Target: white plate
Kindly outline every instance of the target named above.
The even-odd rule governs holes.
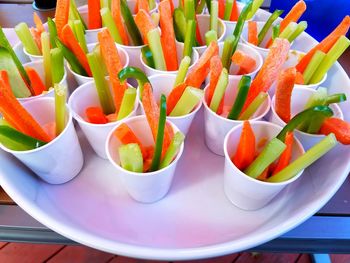
[[[66,237],[91,247],[125,256],[149,259],[171,260],[197,259],[223,255],[251,248],[275,238],[300,224],[320,209],[334,194],[342,184],[350,170],[350,149],[339,145],[306,171],[300,179],[288,187],[263,209],[252,212],[243,211],[235,207],[226,199],[223,189],[223,171],[224,159],[209,152],[204,143],[203,134],[202,114],[199,113],[189,133],[183,157],[179,164],[172,188],[164,199],[154,204],[140,204],[131,199],[121,185],[110,164],[94,155],[83,136],[79,136],[83,144],[85,159],[85,168],[78,177],[65,185],[53,186],[42,182],[12,157],[0,151],[0,183],[8,194],[28,213],[43,224]],[[338,64],[331,69],[326,85],[332,93],[345,91],[350,99],[350,80],[343,70]],[[294,45],[302,50],[308,49],[316,43],[305,34]],[[346,119],[350,121],[350,112],[344,109],[350,109],[350,101],[342,104]]]

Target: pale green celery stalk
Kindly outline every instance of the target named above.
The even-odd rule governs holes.
[[[239,116],[238,120],[246,120],[250,119],[263,103],[264,103],[268,96],[268,94],[264,92],[260,92],[258,96],[253,100],[243,113]]]
[[[206,1],[204,0],[200,0],[200,1],[196,8],[196,14],[202,14],[203,11],[206,4]]]
[[[227,37],[224,42],[222,55],[221,58],[222,63],[224,67],[228,70],[229,70],[231,63],[231,55],[233,51],[234,48],[235,36],[231,35]]]
[[[147,35],[147,38],[149,42],[149,46],[153,55],[156,69],[166,71],[166,64],[163,52],[161,43],[159,30],[156,28],[154,29],[149,31]]]
[[[275,20],[283,13],[283,10],[275,10],[270,16],[267,21],[264,25],[263,27],[260,31],[258,35],[258,45],[260,45],[265,37],[269,29],[272,25]]]
[[[210,105],[210,109],[216,113],[221,101],[221,100],[223,97],[228,84],[228,72],[226,68],[224,68],[221,73],[218,80]]]
[[[87,54],[88,61],[94,78],[96,88],[99,98],[100,103],[103,110],[104,114],[108,115],[109,114],[115,113],[115,108],[111,92],[107,81],[105,77],[104,73],[99,65],[97,55],[93,52]]]
[[[110,8],[102,8],[100,11],[100,12],[104,26],[106,26],[110,32],[112,36],[116,43],[123,44],[122,39],[119,32],[117,27],[115,23],[110,10],[108,9]]]
[[[151,10],[155,8],[156,7],[156,3],[155,0],[150,0],[148,1],[149,5],[149,10]]]
[[[53,84],[57,84],[61,82],[64,76],[64,60],[62,52],[59,48],[55,48],[50,50],[50,54],[52,66],[51,68],[52,72],[51,71],[52,77],[52,82]]]
[[[79,12],[78,12],[76,4],[74,0],[70,0],[70,7],[69,16],[71,16],[72,14],[73,19],[71,20],[79,20],[81,22],[84,29],[84,30],[88,29],[87,25],[86,24],[82,18]]]
[[[95,54],[97,58],[99,64],[104,75],[104,76],[108,76],[108,72],[107,67],[103,59],[101,51],[100,44],[98,44],[94,47],[93,51]]]
[[[4,126],[13,127],[4,119],[5,118],[0,117],[0,127],[1,125]]]
[[[169,115],[170,116],[174,117],[179,116],[183,116],[188,114],[196,107],[203,97],[203,90],[196,88],[188,86],[185,90],[177,103],[172,111]]]
[[[160,18],[160,14],[156,12],[151,14],[151,18],[155,26],[158,26],[159,24]]]
[[[86,44],[85,34],[85,30],[83,25],[80,20],[75,20],[74,22],[74,26],[78,42],[79,42],[79,44],[85,53],[88,53],[87,42]]]
[[[184,43],[183,57],[187,56],[192,57],[193,47],[195,43],[196,25],[196,24],[195,20],[189,20],[187,23],[186,27],[186,31]]]
[[[278,25],[273,26],[272,33],[272,38],[273,40],[277,38],[279,36],[280,32],[280,24],[276,24]]]
[[[55,114],[56,132],[56,136],[58,136],[64,129],[66,125],[66,121],[67,111],[66,107],[67,91],[67,86],[58,84],[54,84],[55,96]]]
[[[265,169],[281,155],[284,150],[285,150],[286,146],[283,142],[276,138],[273,138],[264,148],[258,156],[244,171],[245,174],[253,178],[257,178],[260,174],[262,174]]]
[[[300,22],[299,22],[297,27],[295,31],[294,30],[293,34],[288,37],[289,42],[291,43],[301,34],[305,31],[308,25],[306,21],[302,21]]]
[[[34,55],[41,55],[41,52],[38,47],[34,40],[32,35],[26,23],[22,22],[15,26],[15,31],[18,37],[21,41],[25,49],[29,54]]]
[[[184,14],[186,18],[187,22],[189,20],[195,20],[195,4],[194,0],[184,0]]]
[[[100,5],[101,9],[104,8],[110,8],[109,1],[110,0],[100,0]]]
[[[210,30],[218,31],[218,2],[216,1],[211,1],[211,5],[210,20]]]
[[[120,120],[128,116],[132,111],[134,107],[135,103],[136,95],[137,93],[135,88],[127,88],[124,93],[120,108],[117,116],[117,120]]]
[[[332,132],[331,134],[327,135],[324,139],[315,145],[302,155],[279,172],[274,175],[267,180],[269,182],[281,182],[289,180],[295,176],[304,169],[305,169],[317,160],[324,155],[330,150],[337,145],[337,141],[335,136]]]
[[[320,82],[326,73],[338,59],[349,46],[350,44],[350,40],[345,37],[346,36],[341,36],[333,46],[328,52],[325,57],[324,59],[319,66],[316,71],[313,75],[310,81],[311,85],[312,84]]]
[[[53,87],[52,82],[52,66],[50,52],[50,40],[49,35],[47,32],[43,32],[41,35],[41,41],[43,57],[44,70],[45,74],[45,83],[46,89],[49,89],[51,87]]]
[[[74,36],[77,40],[77,35],[75,30],[74,21],[75,20],[70,20],[69,19],[68,24],[74,34]]]
[[[176,132],[168,148],[162,161],[161,161],[159,169],[165,168],[166,167],[173,161],[181,146],[185,138],[185,134],[184,136],[181,132]]]
[[[234,0],[226,0],[225,7],[224,16],[224,20],[230,21],[230,17],[232,12],[233,4]]]
[[[298,26],[298,24],[294,22],[290,22],[285,29],[281,32],[280,31],[279,38],[289,39],[290,36],[294,33]]]
[[[49,34],[50,36],[50,40],[51,46],[52,48],[56,48],[57,46],[56,44],[57,30],[55,23],[49,16],[48,18],[48,22],[47,20]]]
[[[140,147],[137,143],[130,143],[132,144],[128,144],[120,146],[118,150],[121,164],[120,164],[122,168],[129,171],[138,173],[142,173],[143,171],[143,158]]]
[[[264,1],[265,0],[254,0],[253,3],[252,8],[248,14],[246,18],[248,20],[252,18],[255,14],[259,8],[260,8]]]
[[[312,76],[314,74],[318,67],[324,59],[326,55],[327,54],[319,50],[317,50],[312,57],[305,70],[303,74],[304,84],[307,85],[309,84]]]
[[[173,87],[175,87],[183,82],[184,82],[187,72],[191,62],[191,58],[189,56],[185,56],[181,61],[178,71]]]
[[[211,42],[215,41],[216,43],[217,39],[217,32],[214,30],[209,30],[205,35],[206,45],[209,46]]]

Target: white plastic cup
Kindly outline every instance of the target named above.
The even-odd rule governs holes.
[[[210,86],[207,86],[204,91],[205,93],[203,104],[204,104],[204,117],[205,139],[206,144],[210,151],[218,155],[224,156],[224,151],[223,147],[224,143],[224,139],[227,133],[234,127],[238,125],[242,124],[243,121],[237,120],[231,120],[217,114],[210,109],[207,103],[208,87]],[[225,92],[224,99],[225,105],[229,105],[232,106],[236,98],[237,92],[238,84],[230,79],[227,88]],[[255,113],[249,121],[255,121],[262,120],[269,111],[271,101],[269,95],[268,97]]]
[[[256,210],[261,208],[268,204],[279,192],[299,178],[303,172],[302,171],[292,178],[283,182],[274,183],[261,181],[250,177],[245,174],[236,167],[231,160],[231,157],[235,154],[239,141],[243,125],[238,125],[229,132],[225,138],[224,145],[225,159],[224,182],[224,190],[227,197],[234,205],[244,210]],[[252,121],[250,123],[255,135],[257,141],[263,138],[267,138],[269,142],[280,132],[282,128],[278,125],[262,121]],[[300,142],[296,138],[293,143],[292,160],[293,161],[303,154],[304,154],[304,150]]]
[[[86,43],[89,44],[95,43],[98,42],[98,33],[104,29],[106,27],[100,27],[102,28],[94,29],[89,29],[85,30],[85,35]],[[79,11],[80,14],[85,23],[88,25],[88,10],[86,9],[84,9]]]
[[[292,117],[306,109],[305,106],[310,96],[316,92],[316,90],[304,87],[299,87],[295,86],[293,89],[291,99],[291,117]],[[319,134],[311,134],[304,132],[300,131],[296,129],[294,132],[295,136],[299,139],[303,146],[305,150],[308,150],[323,139],[324,139],[325,135]],[[277,114],[275,108],[275,96],[273,96],[271,106],[271,113],[269,117],[269,121],[276,124],[281,126],[285,126],[286,124]],[[332,104],[329,106],[333,111],[335,117],[342,119],[344,118],[343,114],[340,108],[337,104]]]
[[[133,11],[135,11],[135,7],[137,2],[136,0],[127,0],[127,4],[132,14],[132,15],[136,15],[137,14]],[[154,3],[156,4],[156,7],[150,10],[149,9],[149,14],[153,14],[153,13],[157,12],[158,8],[158,2]]]
[[[61,184],[72,180],[81,171],[83,164],[83,155],[73,123],[71,114],[68,109],[67,120],[67,124],[62,133],[50,142],[40,148],[24,151],[14,151],[7,148],[0,144],[0,147],[7,152],[12,154],[23,163],[45,182],[52,184]],[[41,126],[55,121],[55,102],[53,98],[39,98],[36,100],[32,100],[24,103],[23,106],[35,119]]]
[[[94,80],[93,77],[89,77],[81,75],[77,73],[72,70],[70,65],[67,62],[67,67],[69,72],[74,76],[74,78],[78,84],[78,86],[80,86],[86,83],[90,82]],[[120,59],[123,68],[127,67],[129,64],[129,58],[128,54],[124,49],[117,45],[116,45]],[[88,45],[88,51],[90,52],[93,50],[97,43],[93,43]]]
[[[147,76],[157,75],[158,74],[164,74],[168,75],[171,74],[176,75],[178,74],[178,70],[174,71],[170,71],[158,70],[151,67],[146,64],[143,59],[142,54],[140,54],[139,58],[142,65],[143,69]],[[184,44],[176,41],[176,50],[178,62],[179,67],[183,56]],[[199,55],[195,48],[193,48],[192,56],[191,59],[191,63],[189,69],[190,70],[191,70],[194,64],[198,61],[199,57]]]
[[[166,75],[162,74],[160,75],[154,75],[149,77],[153,90],[153,94],[156,101],[159,102],[162,94],[163,94],[167,97],[170,93],[172,91],[176,76],[170,74]],[[200,109],[202,105],[202,99],[191,113],[187,114],[187,115],[175,117],[167,116],[167,120],[175,124],[178,129],[185,135],[187,134],[193,120],[197,113]],[[144,114],[144,110],[140,99],[140,95],[138,95],[139,102],[142,115]]]
[[[43,60],[37,60],[27,63],[23,64],[23,67],[29,67],[34,68],[40,77],[44,84],[45,82],[45,76]],[[39,95],[25,98],[18,98],[18,101],[21,103],[27,102],[28,101],[35,100],[39,98],[48,97],[54,97],[55,95],[53,87],[52,87],[47,91]],[[59,84],[67,87],[68,89],[67,74],[66,69],[64,69],[64,75],[60,83]]]
[[[31,61],[31,60],[24,52],[23,46],[21,41],[18,42],[18,43],[13,46],[13,50],[20,61],[22,63],[27,63]]]
[[[24,48],[22,44],[23,52],[32,62],[37,61],[43,60],[43,55],[33,55],[27,52],[25,48]]]
[[[168,192],[170,188],[176,168],[178,162],[182,155],[184,147],[184,143],[183,142],[176,157],[170,165],[160,170],[147,173],[138,173],[127,171],[120,166],[120,161],[118,149],[122,144],[114,134],[115,131],[121,123],[109,133],[106,144],[106,151],[109,160],[115,168],[119,177],[130,196],[138,202],[147,203],[153,203],[163,198]],[[151,130],[149,126],[145,114],[127,119],[121,122],[128,125],[134,132],[143,145],[154,145],[154,142]],[[169,122],[170,123],[175,133],[178,131],[177,127]]]
[[[105,150],[105,143],[108,135],[111,130],[120,123],[120,121],[112,122],[105,124],[94,124],[87,121],[85,112],[88,107],[100,107],[100,103],[98,97],[95,84],[94,82],[89,82],[82,85],[75,90],[71,95],[69,99],[68,104],[72,112],[74,119],[78,122],[80,127],[87,138],[91,146],[98,156],[104,159],[108,159]],[[134,109],[126,118],[136,115],[136,111],[138,106],[138,102],[136,98],[135,100]],[[110,87],[111,89],[111,85],[109,82]]]

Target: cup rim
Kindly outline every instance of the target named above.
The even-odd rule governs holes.
[[[9,149],[3,145],[1,144],[0,143],[0,148],[1,148],[7,152],[10,153],[14,154],[19,155],[29,154],[44,150],[45,149],[49,147],[53,144],[57,142],[67,131],[70,126],[73,125],[73,120],[70,108],[69,107],[66,102],[66,108],[68,116],[67,117],[67,122],[65,127],[63,131],[57,136],[52,140],[44,145],[38,148],[29,150],[22,151],[18,151]],[[24,106],[28,104],[35,103],[46,100],[51,102],[54,108],[54,103],[55,99],[50,97],[44,97],[42,98],[38,98],[38,99],[34,101],[34,100],[27,101],[23,103]]]
[[[223,22],[229,24],[236,24],[237,22],[238,21],[234,21],[226,20],[222,19]],[[246,5],[241,2],[239,2],[237,1],[238,8],[239,8],[243,9],[245,6]],[[254,20],[255,16],[255,14],[252,16],[253,17],[245,21],[246,22]],[[243,10],[239,10],[241,14],[241,12]]]
[[[144,115],[137,115],[139,116],[134,116],[127,119],[128,120],[125,119],[116,125],[110,132],[107,137],[106,143],[105,145],[105,149],[109,162],[113,164],[113,165],[118,171],[123,172],[123,173],[128,175],[144,177],[146,176],[150,177],[151,176],[156,176],[168,169],[170,169],[173,165],[177,165],[176,164],[182,155],[184,150],[184,143],[183,141],[178,152],[174,160],[167,166],[159,170],[151,172],[144,173],[144,172],[140,173],[129,171],[123,168],[118,164],[115,161],[112,157],[109,150],[110,141],[115,131],[121,124],[133,121],[138,120],[144,119],[147,123],[147,117]],[[173,129],[174,133],[174,134],[179,131],[180,131],[175,124],[174,124],[168,120],[165,121],[169,124],[170,124]]]
[[[251,177],[247,175],[236,167],[231,160],[231,159],[228,153],[228,140],[232,133],[233,133],[237,130],[243,126],[243,124],[239,124],[231,129],[227,134],[225,137],[224,142],[224,151],[225,161],[230,163],[229,164],[239,175],[244,177],[248,180],[264,186],[268,186],[275,187],[287,185],[297,180],[303,173],[305,169],[304,169],[298,173],[298,174],[287,180],[282,182],[271,182],[261,181]],[[265,125],[273,127],[282,130],[282,127],[274,123],[269,122],[265,121],[254,121],[250,123],[252,124]],[[302,154],[306,153],[303,146],[295,135],[293,136],[294,140]]]
[[[22,43],[22,49],[24,54],[30,58],[31,57],[35,58],[39,60],[39,59],[43,59],[43,55],[33,55],[26,51],[25,47],[24,47]]]

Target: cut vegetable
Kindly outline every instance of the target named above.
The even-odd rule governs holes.
[[[190,20],[194,20],[195,18],[195,4],[194,0],[184,0],[184,14],[187,21]]]
[[[309,84],[312,77],[316,71],[318,67],[326,56],[326,53],[323,52],[319,50],[316,50],[316,51],[312,57],[303,74],[304,83],[307,85],[308,84]]]
[[[146,11],[141,9],[136,15],[135,18],[135,22],[142,36],[143,40],[144,43],[146,44],[150,43],[148,41],[147,34],[152,30],[156,28],[156,26],[154,25],[152,20],[150,16]]]
[[[50,52],[50,41],[49,36],[47,32],[43,32],[41,35],[41,41],[42,47],[43,59],[45,78],[45,84],[47,88],[53,87],[52,82],[52,66]]]
[[[218,2],[216,1],[211,1],[211,5],[210,22],[210,30],[218,31]]]
[[[120,164],[122,168],[129,171],[138,173],[142,173],[143,171],[143,160],[141,151],[139,145],[135,143],[124,145],[123,145],[119,147],[118,152],[119,150],[119,156],[121,164]]]
[[[293,132],[288,132],[286,135],[286,137],[284,143],[286,144],[286,148],[281,155],[273,171],[272,176],[277,173],[283,169],[288,166],[292,157],[293,146],[294,138]]]
[[[290,36],[297,30],[298,24],[294,22],[289,23],[288,25],[279,35],[280,38],[284,38],[289,40]]]
[[[207,99],[207,104],[210,105],[215,91],[216,86],[222,71],[223,67],[223,66],[220,60],[219,56],[215,56],[211,58],[210,63],[210,78],[208,90]]]
[[[256,46],[258,45],[258,33],[257,22],[255,21],[248,21],[248,42]]]
[[[229,21],[230,19],[233,6],[233,4],[234,0],[226,0],[225,5],[224,15],[223,19]]]
[[[163,52],[161,43],[160,36],[158,29],[154,29],[150,31],[149,31],[147,35],[148,40],[149,42],[149,46],[151,50],[154,57],[154,60],[156,69],[166,71],[166,64]]]
[[[239,11],[237,3],[237,0],[233,0],[233,5],[231,13],[229,20],[232,21],[237,21],[239,16]]]
[[[149,67],[154,68],[155,68],[154,60],[153,55],[149,47],[150,46],[145,46],[141,48],[142,57],[144,61]]]
[[[180,98],[176,105],[169,115],[174,117],[179,116],[183,116],[189,114],[196,107],[203,97],[203,91],[199,89],[191,87],[187,87]]]
[[[112,16],[117,28],[118,28],[118,31],[122,39],[123,45],[129,45],[129,41],[128,36],[123,19],[122,20],[121,9],[120,0],[112,0],[111,3],[111,10]]]
[[[173,161],[177,154],[185,138],[185,136],[180,132],[176,132],[169,146],[168,150],[167,150],[163,159],[160,164],[159,169],[162,169],[168,166]]]
[[[217,41],[217,32],[215,30],[211,30],[207,32],[206,32],[205,36],[206,44],[208,47],[213,40],[214,42]]]
[[[347,122],[341,119],[332,117],[325,120],[322,125],[320,130],[320,134],[329,135],[327,134],[333,133],[339,142],[345,145],[349,145],[350,143],[350,124]]]
[[[25,69],[29,77],[31,82],[31,86],[34,91],[34,94],[35,96],[40,95],[46,90],[46,86],[45,85],[42,81],[40,77],[34,68],[28,67],[25,68]]]
[[[237,120],[240,114],[246,99],[249,89],[251,82],[251,77],[249,76],[242,76],[242,77],[238,85],[238,91],[237,96],[233,105],[229,113],[227,118],[233,120]]]
[[[87,121],[94,124],[104,124],[108,123],[108,120],[104,114],[102,110],[102,108],[98,107],[89,107],[85,110],[86,118],[87,116]]]
[[[138,144],[142,153],[143,157],[143,159],[146,159],[148,156],[146,149],[141,142],[137,137],[133,131],[127,124],[123,123],[122,124],[118,126],[114,133],[115,136],[119,139],[122,144],[127,144],[134,143]]]
[[[88,25],[89,29],[98,29],[102,27],[102,22],[100,14],[100,9],[101,9],[99,0],[88,0]]]
[[[136,98],[136,89],[134,88],[129,88],[125,90],[123,98],[121,104],[120,109],[117,116],[117,120],[120,120],[128,116],[132,111],[134,107]]]
[[[51,69],[52,81],[53,84],[57,84],[61,82],[64,76],[64,61],[62,52],[59,48],[55,48],[50,50],[50,56],[52,65]]]
[[[41,55],[41,51],[40,51],[38,46],[35,42],[31,33],[26,23],[22,22],[15,26],[15,31],[18,37],[21,41],[23,45],[23,46],[28,53],[32,55]]]
[[[252,18],[263,3],[265,1],[263,0],[254,0],[250,11],[248,13],[246,17],[246,19],[252,19]]]
[[[283,13],[283,10],[275,10],[270,16],[267,21],[264,25],[262,29],[260,31],[258,35],[258,45],[260,45],[264,39],[268,31],[272,25],[275,20]]]
[[[307,7],[306,6],[305,2],[302,0],[300,1],[298,1],[280,23],[280,31],[283,32],[291,22],[297,22],[302,15],[306,10]]]
[[[193,48],[195,44],[195,40],[196,24],[195,20],[190,20],[187,22],[186,29],[186,33],[184,39],[184,44],[183,57],[187,56],[192,57]]]
[[[187,86],[188,85],[184,82],[182,83],[181,83],[174,88],[172,90],[170,94],[168,95],[167,100],[167,115],[169,115],[172,111],[181,97]]]
[[[240,75],[248,74],[253,72],[256,67],[256,63],[255,59],[250,56],[242,51],[238,50],[236,50],[231,59],[233,63],[239,66],[239,70],[237,74]]]
[[[174,19],[173,23],[174,25],[174,30],[177,41],[182,42],[186,41],[185,40],[186,30],[186,19],[182,9],[178,8],[177,7],[174,11],[173,15]]]
[[[141,35],[136,25],[133,17],[128,7],[126,0],[120,0],[121,12],[123,18],[129,34],[134,45],[137,46],[143,45],[143,43]]]
[[[327,105],[334,103],[338,103],[343,102],[347,100],[346,94],[342,93],[337,93],[339,94],[333,94],[326,97],[324,105],[325,105],[329,106]]]
[[[69,15],[70,4],[70,0],[57,0],[55,15],[55,22],[57,30],[57,33],[61,40],[63,37],[64,33],[62,33],[63,27],[68,23]]]
[[[85,30],[83,25],[80,20],[75,20],[74,23],[74,28],[76,33],[77,39],[80,45],[86,54],[88,51],[88,50],[85,38]]]
[[[233,53],[235,38],[234,36],[228,36],[225,40],[224,42],[222,55],[221,57],[222,65],[229,71],[231,63],[231,54],[233,54]]]
[[[111,13],[109,9],[107,8],[102,8],[100,11],[103,23],[109,30],[115,42],[120,43],[118,44],[123,44],[123,42],[118,29],[114,21]]]
[[[300,21],[302,22],[298,23],[297,27],[293,33],[288,37],[289,42],[291,43],[301,34],[305,31],[308,25],[306,21]]]
[[[241,120],[247,120],[251,118],[260,107],[265,101],[268,97],[268,94],[265,92],[260,92],[244,111],[242,109],[242,112],[238,119]],[[249,92],[248,93],[249,95]]]
[[[187,72],[191,62],[191,58],[189,56],[185,56],[181,61],[178,72],[176,76],[176,78],[173,87],[175,87],[179,85],[179,84],[184,82]]]
[[[134,78],[137,80],[140,91],[139,93],[140,95],[141,100],[142,99],[144,86],[146,83],[150,83],[149,79],[147,77],[144,72],[139,69],[139,68],[128,66],[120,71],[118,74],[118,79],[119,77],[120,81],[124,83],[128,78]]]
[[[56,132],[56,136],[58,136],[65,129],[66,125],[66,121],[67,111],[66,107],[67,91],[67,86],[56,84],[54,85],[55,95],[55,116]]]
[[[228,83],[228,73],[225,67],[221,72],[220,76],[216,85],[212,100],[211,101],[210,106],[209,106],[212,111],[217,112],[218,109],[221,101],[224,96]]]

